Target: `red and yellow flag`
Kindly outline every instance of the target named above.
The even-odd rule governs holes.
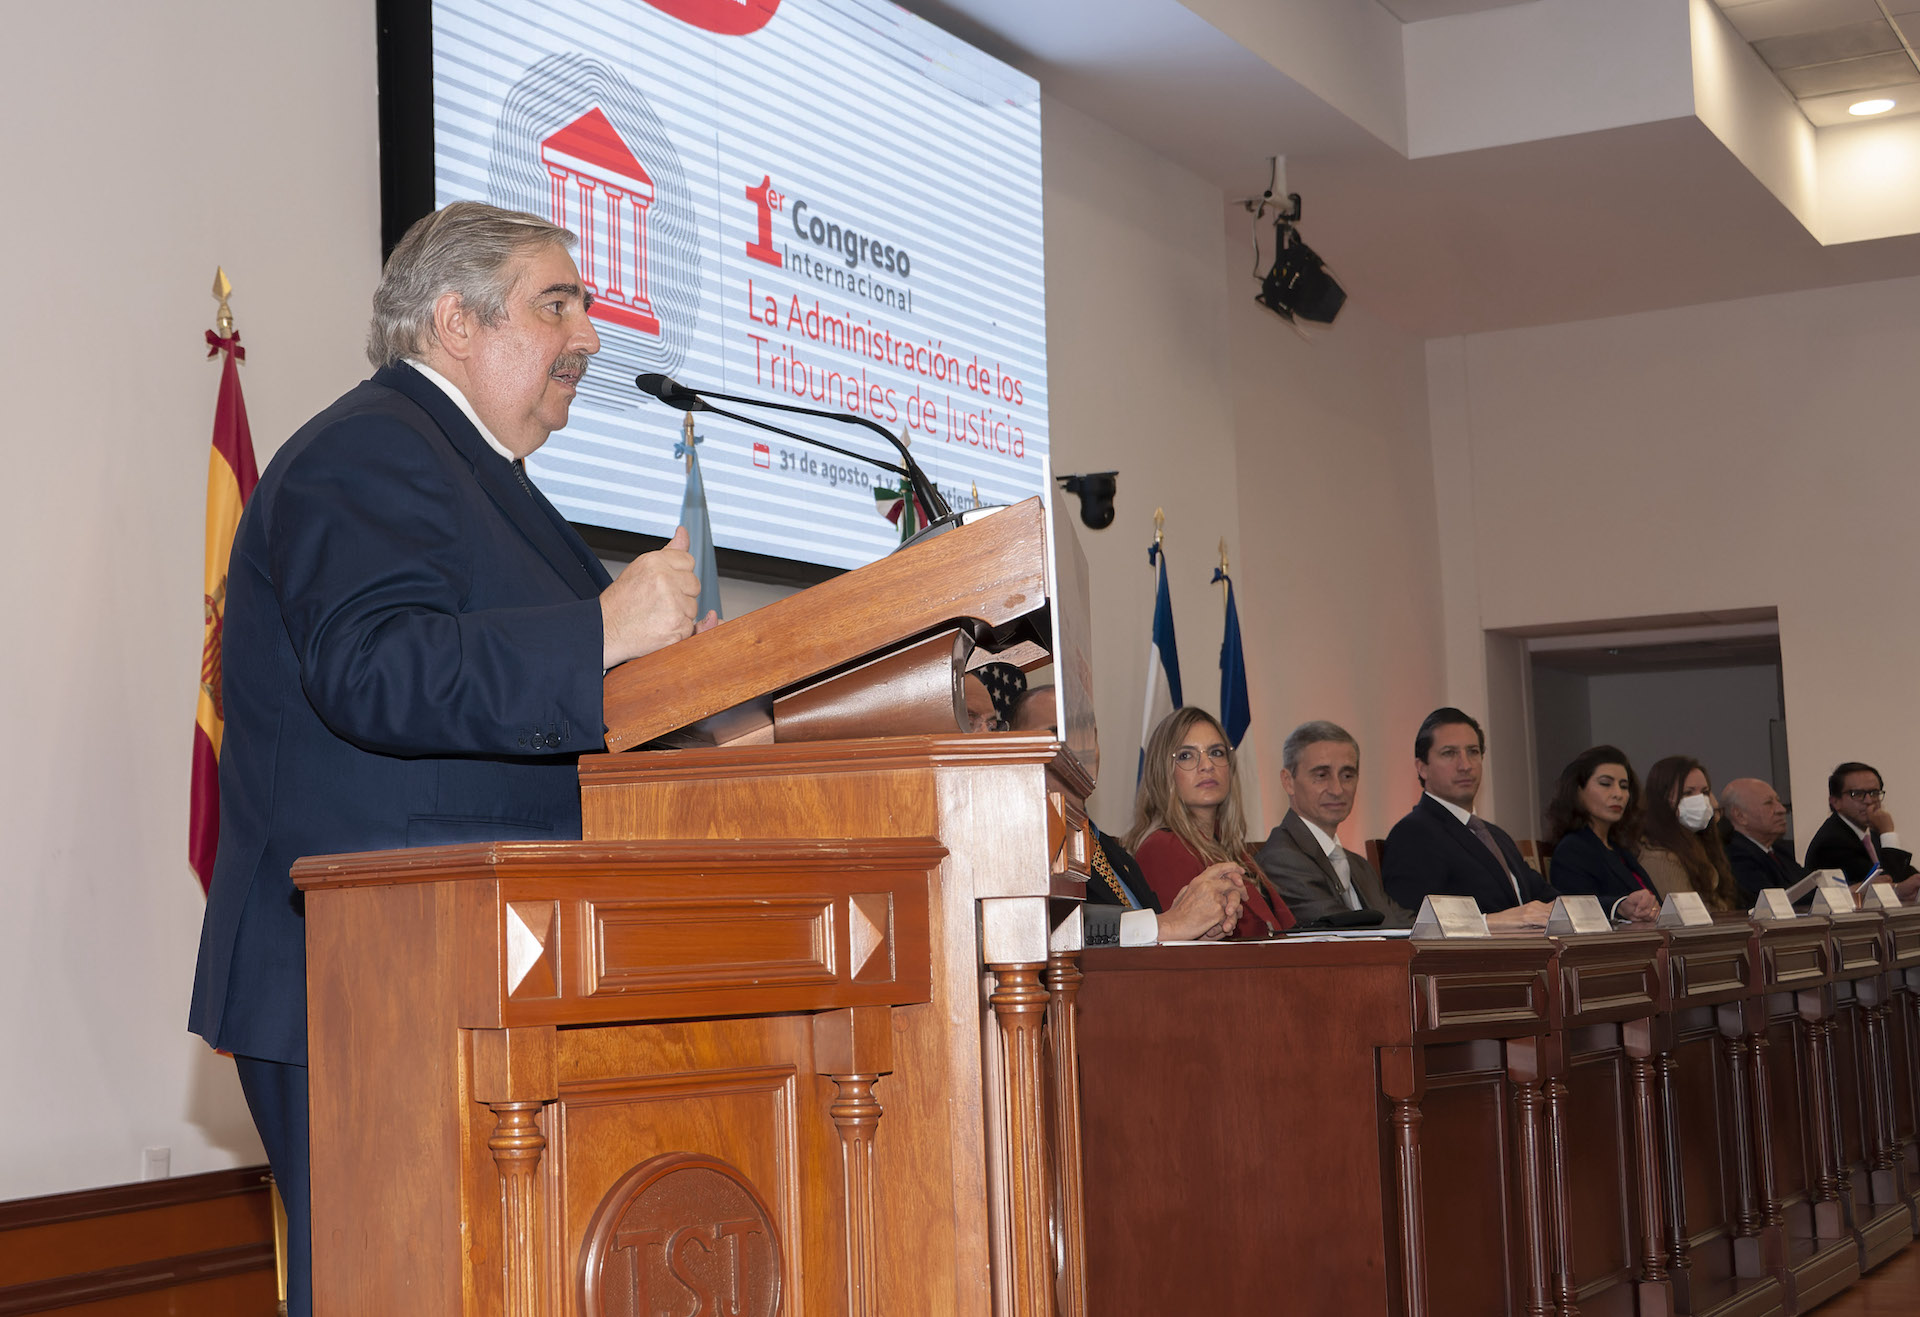
[[[221,647],[230,549],[244,504],[257,483],[257,471],[237,365],[246,358],[237,331],[232,330],[223,297],[221,323],[226,335],[207,330],[208,356],[225,355],[216,405],[208,472],[205,550],[203,651],[192,760],[188,858],[204,889],[211,883],[219,831],[218,761],[224,726]]]

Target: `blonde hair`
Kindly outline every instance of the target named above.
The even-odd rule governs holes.
[[[1200,708],[1188,706],[1166,716],[1150,735],[1146,749],[1144,769],[1136,796],[1134,822],[1123,843],[1132,852],[1153,832],[1164,828],[1180,839],[1207,866],[1229,861],[1244,866],[1260,885],[1272,891],[1272,885],[1249,857],[1235,751],[1217,720]],[[1228,793],[1216,812],[1212,834],[1204,834],[1179,794],[1172,755],[1184,743],[1191,729],[1205,723],[1227,747]]]

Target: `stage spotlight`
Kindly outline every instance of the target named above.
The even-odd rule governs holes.
[[[1295,223],[1301,216],[1300,194],[1289,194],[1290,209],[1280,214],[1275,223],[1275,259],[1271,268],[1265,275],[1255,300],[1290,322],[1300,320],[1331,325],[1346,300],[1346,292],[1326,269],[1323,261],[1301,239]]]
[[[1080,519],[1089,529],[1099,530],[1111,525],[1115,517],[1114,499],[1117,491],[1117,470],[1055,477],[1067,492],[1080,498]]]

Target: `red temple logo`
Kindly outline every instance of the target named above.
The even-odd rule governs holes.
[[[590,316],[658,337],[661,327],[649,297],[647,246],[648,211],[655,199],[654,181],[597,105],[541,142],[540,156],[550,181],[550,214],[553,222],[574,231],[579,236],[579,264],[583,282],[594,298]]]

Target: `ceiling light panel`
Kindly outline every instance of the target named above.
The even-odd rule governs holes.
[[[1915,65],[1904,51],[1812,66],[1777,70],[1777,76],[1795,96],[1801,98],[1835,93],[1872,91],[1912,79],[1915,75]]]
[[[1752,43],[1754,49],[1772,69],[1781,70],[1819,65],[1883,54],[1902,54],[1901,38],[1883,17],[1871,21],[1805,33],[1775,37]]]
[[[1884,18],[1875,0],[1719,0],[1720,7],[1741,36],[1751,42],[1845,26]],[[1920,12],[1920,3],[1903,0],[1915,10]]]

